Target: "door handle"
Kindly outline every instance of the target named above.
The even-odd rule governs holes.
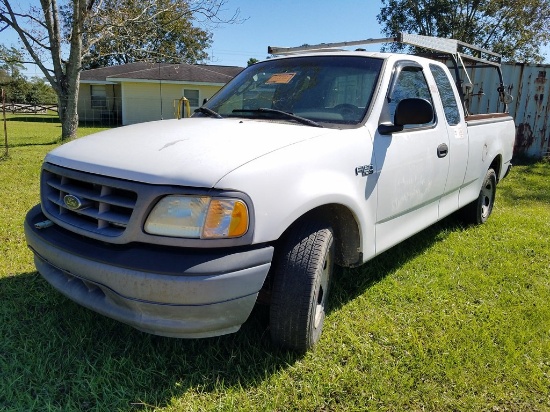
[[[440,144],[437,149],[437,154],[438,158],[442,158],[446,156],[447,156],[449,149],[447,145],[448,144],[442,143],[444,144]]]

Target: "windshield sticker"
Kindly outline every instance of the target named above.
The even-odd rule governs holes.
[[[290,83],[290,82],[296,74],[297,73],[275,73],[277,74],[273,74],[266,83],[267,84],[286,84]]]

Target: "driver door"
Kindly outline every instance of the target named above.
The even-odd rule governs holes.
[[[437,113],[430,123],[405,126],[404,130],[387,135],[376,133],[374,139],[374,155],[379,176],[377,184],[378,199],[376,225],[376,253],[380,253],[437,221],[439,217],[439,202],[444,191],[449,167],[449,160],[444,149],[449,143],[445,122],[438,122]],[[385,106],[380,122],[388,121],[393,123],[393,116],[398,102],[406,98],[423,98],[434,104],[423,66],[413,61],[402,61],[395,64],[393,79],[387,92]]]

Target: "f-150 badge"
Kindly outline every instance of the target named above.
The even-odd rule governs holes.
[[[374,173],[374,169],[373,165],[362,165],[364,166],[359,166],[355,168],[355,172],[356,176],[360,175],[364,177],[366,176]]]

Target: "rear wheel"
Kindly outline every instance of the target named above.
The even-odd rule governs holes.
[[[270,313],[270,327],[272,340],[276,345],[299,352],[305,352],[318,342],[323,327],[334,264],[334,246],[332,229],[323,223],[313,220],[305,220],[296,225],[288,235],[274,263],[273,286]]]
[[[492,212],[495,200],[497,180],[495,171],[493,169],[489,169],[486,174],[477,200],[464,207],[462,215],[464,220],[468,223],[475,224],[482,224],[486,222]]]

